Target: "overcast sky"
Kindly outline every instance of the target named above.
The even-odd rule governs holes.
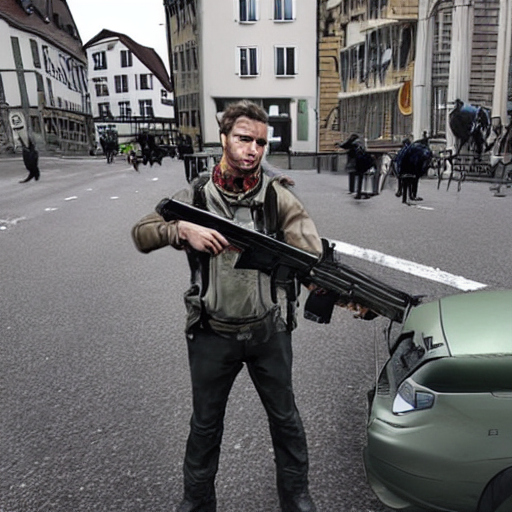
[[[163,0],[66,0],[84,44],[97,34],[103,29],[107,29],[125,34],[141,45],[148,46],[155,49],[168,69],[168,63],[165,22],[165,15]]]

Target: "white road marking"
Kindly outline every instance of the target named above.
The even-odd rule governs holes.
[[[13,226],[17,224],[17,223],[21,221],[26,220],[26,217],[23,216],[21,217],[10,220],[6,219],[0,219],[0,224],[6,225],[9,226]]]
[[[418,209],[427,210],[431,211],[435,209],[432,207],[417,205],[410,205]]]
[[[63,200],[67,201],[79,199],[78,198],[77,196],[71,196],[66,198]]]
[[[410,261],[399,258],[393,257],[377,251],[363,248],[339,241],[332,241],[335,245],[335,250],[345,254],[363,259],[378,264],[440,283],[465,291],[473,291],[487,287],[487,285],[445,272],[437,268],[430,267]]]

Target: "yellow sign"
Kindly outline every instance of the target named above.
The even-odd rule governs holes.
[[[412,114],[412,92],[411,81],[405,81],[401,86],[398,93],[398,103],[399,109],[402,114],[406,116]]]

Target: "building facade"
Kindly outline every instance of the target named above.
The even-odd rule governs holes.
[[[420,0],[420,14],[417,31],[417,48],[427,47],[428,52],[418,52],[415,69],[413,102],[414,106],[414,134],[427,130],[432,136],[446,139],[447,147],[451,148],[454,144],[453,136],[448,126],[448,114],[453,108],[456,99],[487,108],[491,113],[494,125],[508,125],[512,111],[512,0],[475,0],[469,3],[458,0]]]
[[[198,18],[195,0],[174,1],[164,0],[166,18],[167,34],[171,79],[174,91],[176,123],[181,134],[190,138],[198,149],[202,149],[202,141],[200,87],[199,51],[198,49],[199,41]]]
[[[92,111],[97,139],[105,130],[110,129],[117,131],[120,142],[132,142],[141,131],[147,131],[159,136],[162,142],[168,143],[175,126],[172,86],[169,76],[161,59],[153,49],[138,44],[126,35],[104,29],[83,46],[87,52]]]
[[[411,99],[415,57],[415,41],[418,7],[417,0],[322,0],[319,14],[320,114],[319,126],[322,151],[334,150],[334,142],[345,139],[352,133],[357,133],[369,141],[386,141],[392,144],[398,143],[412,132],[412,116]]]
[[[241,99],[250,99],[260,104],[269,114],[270,133],[273,151],[313,152],[317,147],[316,115],[317,107],[316,2],[301,2],[296,0],[221,0],[214,2],[203,0],[165,0],[172,73],[175,90],[180,130],[192,136],[194,142],[207,145],[219,143],[217,116],[231,102]]]
[[[0,87],[0,152],[11,152],[21,148],[21,140],[31,138],[39,150],[52,150],[64,152],[87,152],[91,149],[93,133],[87,78],[87,61],[75,23],[65,2],[48,0],[3,0],[0,4]]]
[[[405,137],[420,139],[425,132],[444,147],[453,148],[454,142],[449,126],[449,113],[454,108],[456,99],[489,109],[492,113],[494,123],[506,125],[510,120],[512,93],[511,63],[512,23],[511,0],[356,0],[321,0],[319,17],[320,107],[319,131],[323,151],[332,150],[335,142],[355,132],[365,137],[369,145],[380,144],[397,145]]]

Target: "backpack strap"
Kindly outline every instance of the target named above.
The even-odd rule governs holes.
[[[201,209],[206,210],[206,200],[205,187],[211,177],[210,173],[201,173],[198,177],[193,180],[191,184],[193,193],[192,200],[193,205]]]
[[[271,274],[271,294],[273,302],[277,302],[277,286],[284,289],[287,297],[286,316],[286,323],[289,331],[293,330],[296,322],[296,304],[300,291],[300,285],[296,279],[291,277],[286,271],[285,275],[278,271]],[[278,207],[277,192],[274,186],[274,181],[278,181],[278,176],[270,181],[267,188],[263,207],[264,211],[265,225],[266,234],[275,238],[280,241],[284,242],[284,232],[278,224]]]
[[[268,235],[273,237],[280,241],[284,241],[284,234],[278,225],[278,209],[277,192],[274,186],[274,182],[276,179],[270,181],[266,191],[263,208],[265,223],[265,230]]]

